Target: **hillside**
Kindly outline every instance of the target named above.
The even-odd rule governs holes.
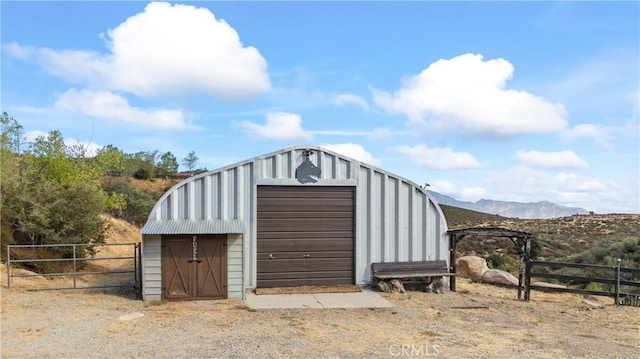
[[[541,257],[549,259],[575,259],[586,251],[595,251],[602,247],[602,251],[609,250],[614,250],[626,242],[640,243],[640,214],[580,215],[548,219],[520,219],[497,216],[444,205],[441,205],[450,229],[473,227],[499,227],[532,233],[537,236],[542,246]],[[469,238],[462,241],[459,246],[460,255],[472,253],[484,256],[497,252],[508,252],[513,253],[514,246],[509,239],[477,238]]]
[[[590,212],[582,208],[562,206],[551,202],[545,201],[525,203],[510,201],[500,201],[484,199],[474,202],[470,202],[457,200],[449,196],[443,195],[437,192],[429,191],[430,194],[441,204],[467,209],[469,210],[515,218],[536,219],[554,218],[571,216],[577,214],[587,214]]]

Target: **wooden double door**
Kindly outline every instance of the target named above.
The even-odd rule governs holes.
[[[227,297],[227,235],[164,235],[162,239],[162,287],[163,299],[172,300],[215,299],[223,299]]]

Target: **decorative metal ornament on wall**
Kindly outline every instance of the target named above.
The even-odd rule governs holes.
[[[317,179],[312,178],[314,177],[319,178],[321,174],[320,168],[313,164],[309,158],[310,155],[314,152],[310,150],[304,150],[302,154],[304,158],[302,163],[297,167],[295,172],[295,176],[298,181],[303,184],[312,183],[316,183]]]

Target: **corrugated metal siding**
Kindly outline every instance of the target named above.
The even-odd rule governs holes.
[[[327,150],[312,146],[298,146],[255,158],[187,179],[170,189],[158,202],[152,211],[148,221],[197,219],[202,220],[241,220],[244,225],[243,246],[244,288],[256,287],[256,185],[301,185],[295,178],[295,170],[302,161],[305,148],[314,150],[309,159],[322,170],[317,183],[304,186],[356,185],[356,281],[359,285],[371,281],[370,263],[409,260],[419,260],[448,259],[447,250],[446,222],[437,204],[414,183],[380,169],[349,159]],[[148,231],[143,240],[153,232]]]
[[[446,222],[436,203],[415,184],[381,170],[361,164],[358,178],[356,218],[356,281],[361,284],[371,281],[370,264],[374,262],[412,261],[448,259],[448,247],[446,233]]]
[[[228,277],[227,281],[228,289],[228,298],[233,298],[244,299],[243,274],[243,239],[242,235],[232,234],[227,236],[227,249]]]
[[[151,219],[143,226],[141,233],[143,234],[241,234],[245,232],[244,225],[242,221],[238,219],[218,220],[206,220],[198,219],[194,220],[184,219],[177,219],[173,220],[167,219],[159,220]]]

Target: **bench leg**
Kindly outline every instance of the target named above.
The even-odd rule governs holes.
[[[382,291],[388,293],[405,293],[405,289],[401,280],[399,279],[393,279],[389,280],[378,280],[376,284],[377,287]]]
[[[428,283],[424,286],[424,291],[430,293],[442,293],[444,292],[444,288],[446,285],[446,281],[445,281],[443,276],[436,276],[434,277],[428,277]]]

